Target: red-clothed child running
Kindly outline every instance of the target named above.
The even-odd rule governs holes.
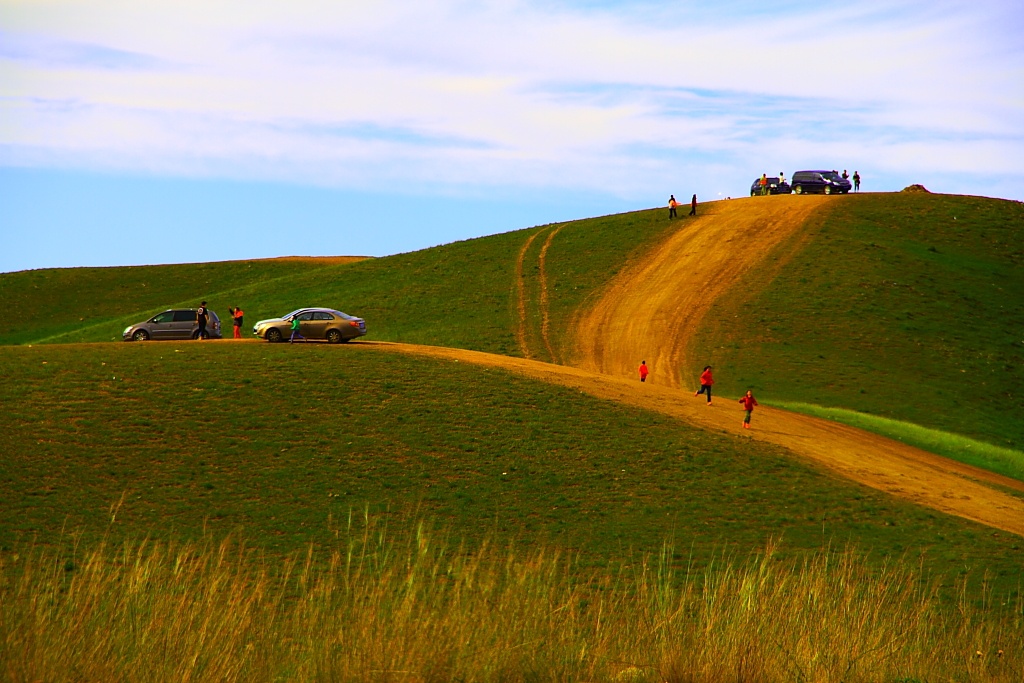
[[[712,366],[705,366],[700,378],[700,389],[693,396],[698,396],[703,393],[706,393],[707,397],[707,405],[710,406],[712,402],[712,390],[711,388],[714,382],[712,375]]]
[[[640,381],[644,383],[649,373],[649,369],[646,365],[646,361],[644,359],[640,365],[638,369]]]
[[[759,405],[755,398],[752,396],[752,391],[748,390],[745,396],[741,398],[738,402],[743,404],[746,415],[743,422],[743,428],[750,429],[750,420],[754,407]]]

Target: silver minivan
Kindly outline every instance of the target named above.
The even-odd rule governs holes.
[[[197,309],[169,309],[154,316],[147,321],[128,326],[124,331],[122,337],[126,341],[169,340],[196,339],[199,333],[197,315]],[[218,339],[222,337],[220,320],[216,313],[211,310],[207,309],[208,319],[206,330],[209,338]]]

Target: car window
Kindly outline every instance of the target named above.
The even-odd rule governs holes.
[[[301,321],[307,321],[311,320],[313,316],[313,312],[305,312],[296,317]]]
[[[178,310],[174,312],[174,322],[180,322],[195,321],[197,318],[196,312],[189,310]]]
[[[839,180],[841,176],[837,173],[831,172],[827,172],[822,174],[824,178],[834,180]]]
[[[155,316],[152,320],[153,323],[167,323],[173,321],[174,311],[166,311]]]
[[[313,320],[329,321],[333,320],[333,316],[326,312],[315,312],[313,316]]]
[[[347,321],[356,320],[356,318],[347,314],[343,312],[337,311],[333,312],[342,319]]]

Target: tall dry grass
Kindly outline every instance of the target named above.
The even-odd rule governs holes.
[[[801,562],[782,562],[772,547],[745,562],[723,562],[693,577],[671,567],[672,549],[607,572],[583,572],[568,558],[543,548],[457,547],[418,526],[407,544],[391,543],[387,531],[367,525],[358,533],[341,531],[337,548],[274,562],[232,541],[174,545],[145,542],[117,547],[101,545],[69,561],[45,547],[0,555],[0,667],[11,681],[798,681],[1024,681],[1022,606],[961,593],[956,601],[940,600],[914,567],[899,562],[877,567],[855,552],[825,550]]]

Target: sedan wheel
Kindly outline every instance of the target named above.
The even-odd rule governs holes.
[[[327,333],[326,337],[328,342],[334,344],[342,342],[342,337],[341,332],[335,329],[330,329]]]
[[[279,330],[275,328],[271,328],[266,334],[266,339],[270,342],[274,343],[281,342],[283,338],[282,334]]]
[[[148,332],[145,330],[140,329],[135,332],[131,338],[135,341],[140,342],[149,340],[150,336]]]

